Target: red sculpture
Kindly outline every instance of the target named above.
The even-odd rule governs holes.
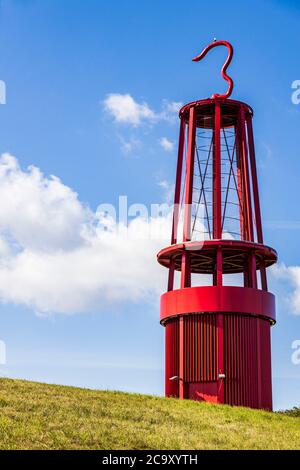
[[[180,110],[180,129],[171,245],[158,252],[158,262],[169,270],[168,290],[161,298],[161,321],[166,333],[165,394],[170,396],[272,410],[271,357],[270,328],[275,322],[275,298],[267,289],[266,268],[277,261],[276,251],[264,244],[263,238],[252,124],[253,110],[243,102],[228,99],[233,89],[233,80],[225,73],[233,54],[232,45],[225,41],[217,41],[206,47],[200,55],[192,60],[200,61],[212,47],[222,45],[228,47],[229,53],[222,70],[222,77],[230,83],[226,94],[214,94],[211,98],[189,103]],[[180,285],[175,290],[176,272]]]

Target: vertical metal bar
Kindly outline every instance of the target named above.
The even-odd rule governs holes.
[[[261,321],[259,318],[256,320],[257,324],[257,370],[258,390],[258,408],[261,408],[262,402],[262,388],[261,361],[261,332],[260,328],[262,319]]]
[[[265,263],[263,259],[261,259],[260,262],[260,266],[261,282],[261,286],[262,290],[263,290],[267,291],[268,289],[267,281],[266,268]]]
[[[171,259],[168,276],[168,285],[167,289],[168,291],[172,291],[174,287],[174,276],[175,270],[174,263],[173,259]]]
[[[181,186],[182,178],[182,172],[184,152],[185,132],[186,124],[183,117],[181,120],[180,129],[177,164],[176,177],[173,214],[171,244],[177,244],[177,237],[179,217],[180,203]],[[168,280],[168,291],[173,290],[174,286],[174,273],[175,269],[173,260],[171,260],[169,271]]]
[[[241,152],[243,169],[244,183],[243,188],[244,186],[245,199],[246,205],[245,209],[246,219],[246,229],[247,239],[254,242],[253,225],[252,205],[251,198],[251,193],[249,173],[248,157],[246,137],[245,130],[245,114],[243,106],[241,104],[240,108],[239,119],[239,123],[241,138]]]
[[[202,322],[203,327],[202,330],[203,348],[202,369],[202,375],[203,379],[201,380],[205,381],[206,379],[206,339],[206,313],[203,318],[203,324]]]
[[[243,406],[243,363],[244,361],[242,344],[243,346],[243,340],[242,321],[241,316],[238,316],[238,320],[239,338],[239,355],[240,359],[239,364],[239,383],[239,405]]]
[[[185,352],[184,347],[185,349],[184,324],[184,318],[182,315],[179,320],[179,398],[183,400],[185,396],[184,392],[185,370],[184,363],[185,365]]]
[[[258,186],[258,182],[256,164],[255,150],[254,143],[252,121],[252,117],[249,113],[246,118],[249,149],[250,163],[251,172],[252,180],[253,196],[255,215],[257,238],[258,243],[263,243],[263,236],[261,214],[259,196]]]
[[[217,320],[216,315],[213,315],[214,336],[214,367],[213,380],[216,381],[217,379]]]
[[[202,318],[199,314],[198,316],[198,326],[197,330],[198,340],[198,380],[201,381],[202,367],[202,362],[201,364],[202,358],[202,335],[202,326],[201,328],[202,322]]]
[[[251,318],[247,317],[245,318],[246,322],[246,344],[247,358],[246,362],[247,366],[246,380],[247,402],[247,406],[251,406],[252,393],[253,393],[254,388],[254,384],[252,380],[251,367],[251,350],[250,352],[251,344],[251,324],[250,319]]]
[[[179,320],[177,317],[175,321],[174,320],[176,327],[176,344],[175,355],[176,367],[176,371],[175,376],[176,374],[179,378]],[[176,392],[177,392],[176,396],[179,397],[179,379],[177,382]]]
[[[195,107],[191,107],[189,117],[188,140],[187,158],[186,167],[186,181],[184,211],[183,241],[186,242],[191,240],[191,210],[192,206],[193,184],[194,166],[195,144],[196,120],[196,112]],[[189,252],[184,252],[182,256],[181,273],[181,288],[190,287],[191,283],[190,261]]]
[[[172,345],[170,339],[170,333],[171,323],[167,322],[165,328],[165,396],[169,396],[169,381],[170,377],[169,372],[169,363],[170,365],[169,355],[172,352],[171,347]]]
[[[268,355],[267,359],[268,369],[268,376],[269,404],[269,410],[272,411],[273,409],[273,404],[272,385],[272,370],[271,351],[271,332],[270,328],[271,328],[269,324],[265,323],[265,327],[267,330],[267,341]]]
[[[248,263],[246,260],[243,273],[244,281],[244,287],[249,287],[249,272]]]
[[[255,321],[256,323],[256,318],[251,318],[251,339],[252,337],[251,346],[251,375],[253,379],[254,385],[254,389],[252,395],[252,407],[255,407],[257,400],[257,378],[256,373],[255,366],[257,362],[255,349],[256,347],[256,326]]]
[[[233,373],[232,352],[231,354],[232,346],[232,315],[227,315],[224,320],[226,324],[225,335],[226,333],[225,340],[225,348],[227,351],[227,364],[225,367],[226,380],[225,387],[226,391],[225,398],[225,403],[232,404],[233,388]]]
[[[185,194],[184,215],[183,241],[191,241],[191,210],[192,206],[193,184],[194,167],[195,145],[196,119],[196,112],[195,107],[191,107],[189,115],[188,144],[187,154],[186,171],[186,190]]]
[[[230,400],[228,404],[232,405],[234,403],[235,397],[235,357],[233,353],[234,349],[234,341],[233,339],[235,338],[234,333],[234,318],[232,315],[228,316],[227,315],[226,322],[227,320],[228,329],[230,333],[228,337],[227,338],[228,356],[228,360],[230,365]],[[228,372],[226,370],[225,372],[228,377]],[[228,385],[228,378],[227,379],[227,387]]]
[[[239,372],[238,381],[239,401],[239,405],[242,405],[243,401],[243,387],[242,389],[243,381],[243,364],[242,343],[242,332],[241,317],[237,316],[238,339],[238,345],[239,349],[238,351],[239,365],[239,369],[238,374]]]
[[[194,381],[192,380],[193,368],[193,349],[194,345],[193,345],[192,324],[192,320],[191,316],[188,316],[186,322],[187,320],[188,334],[188,340],[186,345],[187,353],[188,364],[187,369],[187,374],[186,380],[189,381]]]
[[[241,316],[242,339],[241,349],[242,351],[242,359],[243,357],[242,364],[242,391],[242,405],[244,405],[246,401],[246,372],[247,374],[246,365],[246,356],[245,327],[245,316]]]
[[[224,374],[224,335],[223,314],[221,314],[223,313],[217,314],[217,323],[218,345],[218,399],[217,397],[218,403],[224,403],[224,378],[220,377],[220,374]]]
[[[216,279],[216,285],[218,286],[222,286],[223,281],[223,277],[222,268],[223,270],[222,263],[222,249],[220,246],[217,249],[216,262],[216,272],[217,270]]]
[[[233,317],[234,329],[234,333],[235,341],[234,341],[232,350],[234,351],[235,374],[235,404],[239,405],[239,356],[238,347],[239,341],[238,334],[239,334],[237,321],[239,316],[235,315]]]
[[[213,346],[213,316],[211,315],[209,316],[210,322],[210,357],[209,376],[209,380],[212,381],[213,379],[212,375],[213,371],[213,357],[214,353]]]
[[[257,288],[257,283],[256,264],[256,257],[254,252],[250,252],[249,255],[248,259],[249,271],[249,279],[250,283],[249,287],[256,288]]]
[[[199,356],[200,362],[200,379],[202,382],[203,378],[203,356],[204,358],[203,349],[203,319],[201,316],[200,331],[200,358]]]
[[[215,110],[214,133],[213,160],[213,239],[220,239],[222,236],[222,208],[221,185],[221,145],[220,140],[221,118],[221,109],[219,101],[215,101]]]
[[[195,380],[198,381],[199,381],[198,374],[198,330],[197,332],[198,326],[199,318],[197,314],[194,318],[194,326],[195,344]]]
[[[240,130],[240,125],[235,125],[236,141],[236,149],[237,169],[238,193],[239,207],[240,225],[240,229],[241,239],[243,240],[246,238],[245,233],[245,203],[243,187],[243,168],[241,154]]]
[[[181,187],[182,177],[182,172],[184,152],[185,132],[186,124],[183,117],[181,120],[180,129],[179,141],[178,148],[178,154],[176,176],[174,203],[173,216],[172,231],[171,244],[177,243],[177,234],[179,218],[180,200]]]
[[[252,354],[251,350],[252,340],[252,328],[251,317],[247,317],[247,328],[246,332],[247,336],[247,359],[248,369],[247,380],[248,402],[248,406],[252,408],[252,399],[253,395],[255,392],[255,383],[254,379],[252,375]]]
[[[191,278],[190,259],[189,252],[185,251],[182,255],[181,270],[181,288],[190,287],[191,285]]]

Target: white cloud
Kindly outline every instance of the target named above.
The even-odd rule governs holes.
[[[55,312],[69,314],[102,308],[110,302],[148,300],[157,299],[160,291],[166,281],[166,271],[157,264],[155,255],[167,241],[158,235],[163,232],[167,237],[170,232],[170,221],[168,216],[160,218],[145,219],[138,217],[132,220],[127,229],[121,224],[103,222],[103,214],[98,211],[94,212],[79,201],[76,193],[55,177],[46,178],[37,167],[29,167],[25,172],[20,168],[17,161],[13,156],[6,154],[0,158],[0,301],[27,305],[41,314],[49,314]],[[103,225],[108,226],[108,231],[103,231]]]
[[[138,126],[143,122],[157,122],[161,120],[169,121],[173,121],[178,111],[183,104],[179,102],[170,102],[167,100],[163,100],[162,105],[162,109],[159,113],[155,111],[145,102],[138,103],[130,94],[110,93],[106,97],[103,103],[104,105],[104,109],[108,114],[114,118],[115,122],[130,124],[134,126]]]
[[[170,152],[173,151],[174,147],[174,142],[171,141],[165,137],[162,137],[159,141],[159,142],[161,146],[166,152]]]
[[[121,146],[121,150],[123,154],[127,155],[137,150],[141,147],[141,141],[138,139],[134,137],[130,137],[129,139],[126,139],[120,135],[118,135]]]
[[[131,124],[136,126],[140,124],[142,120],[148,120],[152,121],[157,117],[153,110],[144,102],[140,104],[135,101],[130,94],[110,93],[104,101],[104,109],[114,118],[116,122],[125,123]]]
[[[182,108],[183,104],[182,102],[171,101],[171,102],[167,100],[163,100],[162,109],[162,110],[160,114],[161,119],[163,119],[167,121],[173,122],[178,119],[178,113],[181,108]]]
[[[287,266],[283,263],[280,264],[273,266],[271,272],[273,277],[278,280],[284,281],[288,284],[288,288],[285,295],[284,302],[293,314],[300,315],[300,266]]]
[[[174,199],[174,191],[175,189],[174,184],[173,184],[166,180],[163,180],[158,182],[158,186],[159,186],[163,189],[164,193],[164,201],[169,204],[172,204]]]
[[[105,216],[101,210],[93,211],[79,200],[78,195],[56,177],[45,177],[38,168],[31,166],[25,171],[21,169],[15,157],[5,153],[0,160],[0,301],[24,305],[42,314],[59,313],[68,314],[104,309],[108,304],[129,301],[133,302],[158,300],[159,294],[166,284],[166,270],[159,266],[156,260],[156,253],[169,243],[171,217],[167,213],[162,217],[145,218],[138,216],[129,223],[128,227]],[[280,286],[286,283],[284,294],[291,310],[296,314],[300,314],[300,266],[288,267],[281,264],[273,268],[271,279],[279,280]],[[173,194],[173,188],[166,180],[158,183],[166,193],[166,199]]]
[[[16,159],[8,154],[2,154],[0,162],[0,233],[5,234],[6,238],[12,237],[15,246],[25,247],[29,249],[45,249],[49,251],[57,249],[70,249],[78,245],[81,241],[80,228],[84,222],[92,216],[90,210],[79,201],[76,193],[66,186],[56,177],[45,178],[38,168],[31,165],[25,173],[20,168]]]

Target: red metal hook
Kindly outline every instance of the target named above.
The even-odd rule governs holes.
[[[212,95],[213,100],[215,98],[224,99],[229,98],[232,92],[234,84],[232,78],[227,75],[226,71],[232,59],[233,53],[233,48],[230,43],[226,41],[221,40],[219,41],[215,41],[207,46],[200,54],[192,59],[193,61],[197,62],[204,58],[206,55],[212,48],[223,45],[223,46],[227,47],[228,51],[228,55],[226,60],[221,70],[221,74],[224,79],[229,83],[228,88],[225,94],[217,94]]]

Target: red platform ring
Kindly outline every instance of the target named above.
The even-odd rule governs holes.
[[[186,315],[196,313],[226,313],[251,315],[268,319],[273,326],[276,322],[275,305],[275,299],[274,295],[266,291],[258,289],[233,286],[202,286],[200,287],[194,287],[175,290],[164,293],[161,297],[160,322],[164,324],[169,318],[181,315]]]
[[[244,271],[245,267],[245,259],[250,252],[254,253],[256,257],[256,269],[259,269],[259,263],[262,258],[266,267],[273,265],[277,260],[277,252],[272,248],[262,244],[241,240],[206,240],[202,242],[192,242],[178,243],[167,247],[163,249],[158,253],[157,258],[159,263],[168,269],[173,261],[175,270],[181,271],[181,262],[183,252],[188,251],[190,257],[191,269],[191,273],[211,274],[214,270],[216,254],[218,247],[222,249],[223,262],[222,265],[223,273],[240,273]],[[234,258],[234,264],[232,261]]]

